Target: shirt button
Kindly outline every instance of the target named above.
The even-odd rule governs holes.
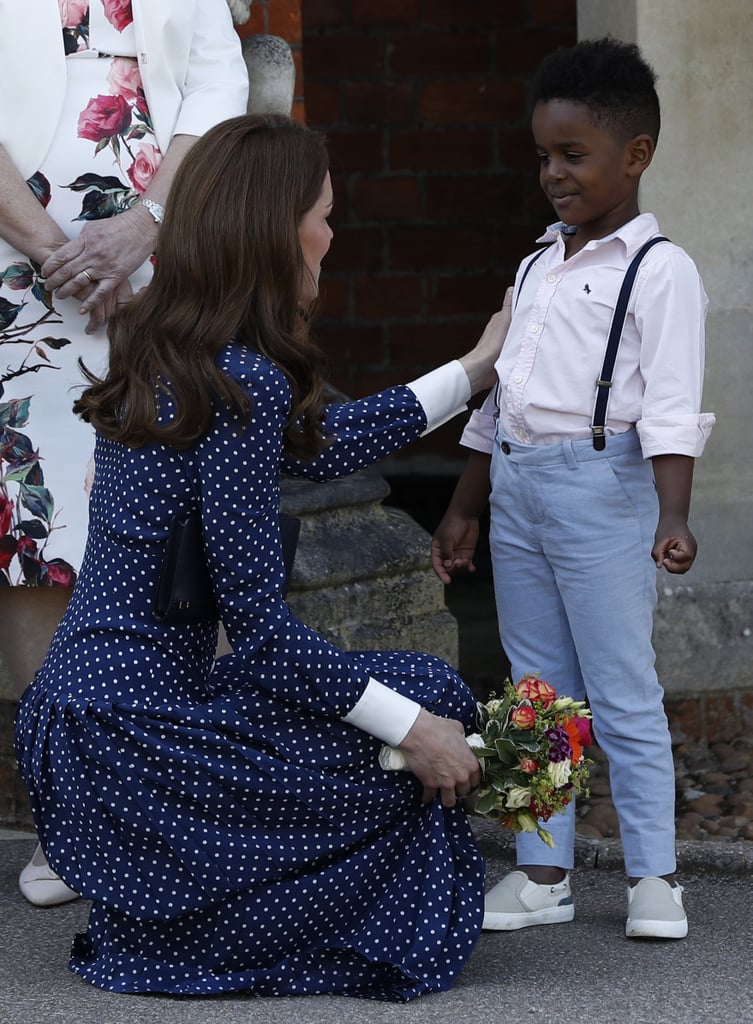
[[[505,455],[509,455],[511,450],[508,442],[504,441],[501,445],[501,450]]]
[[[539,325],[535,324],[532,324],[529,329],[531,334],[537,334],[539,331]]]
[[[546,279],[548,283],[552,284],[556,282],[557,280],[556,275],[552,274],[548,274]]]
[[[522,381],[522,376],[518,375],[513,378],[515,384],[520,384]]]

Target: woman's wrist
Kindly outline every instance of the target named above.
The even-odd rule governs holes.
[[[488,351],[479,352],[477,347],[458,359],[468,378],[471,394],[491,388],[495,381],[494,370],[494,363],[497,357],[491,358]]]
[[[146,255],[151,254],[156,246],[160,223],[147,206],[145,200],[138,200],[126,213],[138,227],[139,232],[147,246]]]

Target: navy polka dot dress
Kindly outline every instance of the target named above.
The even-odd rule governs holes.
[[[16,729],[17,755],[27,784],[39,835],[53,869],[92,904],[88,930],[74,941],[71,969],[96,986],[115,991],[198,995],[240,990],[265,995],[338,993],[403,1001],[450,986],[479,937],[483,908],[483,863],[462,810],[421,804],[421,785],[407,772],[382,772],[377,763],[380,741],[340,720],[354,707],[371,676],[444,716],[472,724],[475,700],[451,667],[434,657],[408,652],[341,652],[295,618],[281,595],[284,576],[278,522],[280,472],[324,480],[360,469],[418,437],[427,421],[411,389],[398,387],[366,400],[329,407],[333,443],[315,460],[304,464],[282,457],[282,429],[290,402],[287,381],[272,363],[233,343],[217,357],[224,370],[247,388],[254,408],[247,429],[220,412],[207,436],[189,451],[153,446],[133,450],[99,437],[87,549],[78,585],[43,666],[21,700]],[[169,522],[199,500],[211,573],[233,654],[214,661],[217,626],[158,624],[151,609]]]

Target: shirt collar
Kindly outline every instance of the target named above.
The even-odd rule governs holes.
[[[624,224],[614,232],[602,238],[591,241],[583,249],[595,249],[618,238],[624,245],[627,257],[632,256],[645,241],[659,233],[658,222],[652,213],[641,214]],[[548,226],[544,234],[537,239],[537,243],[552,243],[560,239],[564,242],[564,236],[573,234],[577,231],[577,227],[568,225],[560,221]]]

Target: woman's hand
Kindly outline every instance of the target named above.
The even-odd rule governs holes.
[[[459,722],[435,716],[423,708],[400,746],[408,769],[416,775],[424,786],[423,802],[431,802],[439,791],[443,807],[453,807],[459,798],[466,796],[479,784],[481,776],[479,762],[466,742],[463,727]]]
[[[128,302],[133,296],[133,290],[129,280],[125,279],[109,294],[101,304],[92,309],[84,332],[91,335],[100,327],[106,324],[112,314],[122,305]]]
[[[46,259],[41,268],[48,289],[61,298],[74,296],[81,301],[80,312],[93,314],[87,330],[93,330],[92,321],[99,323],[123,296],[122,286],[130,276],[152,253],[156,241],[157,225],[145,208],[138,205],[129,210],[110,218],[86,223],[78,237],[60,246]]]
[[[503,346],[511,320],[513,288],[509,287],[506,292],[501,309],[493,315],[487,324],[481,337],[474,348],[459,360],[463,366],[470,382],[472,393],[492,387],[496,382],[494,367]]]

